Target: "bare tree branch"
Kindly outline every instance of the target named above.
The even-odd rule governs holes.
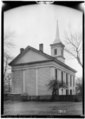
[[[75,32],[75,34],[70,32],[68,36],[67,32],[65,32],[65,37],[66,41],[65,42],[66,46],[65,51],[69,53],[71,55],[77,60],[80,65],[81,66],[82,66],[80,54],[81,49],[82,50],[80,45],[81,45],[82,40],[80,34],[76,34]]]
[[[9,68],[8,64],[11,59],[13,58],[11,54],[10,53],[10,49],[12,49],[16,46],[15,45],[13,41],[13,36],[15,35],[14,32],[5,32],[4,39],[4,79],[6,79],[7,72]]]
[[[76,58],[76,54],[75,56],[72,52],[65,48],[65,51],[72,55],[72,56]]]

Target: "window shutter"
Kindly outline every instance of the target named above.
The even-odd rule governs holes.
[[[66,85],[68,85],[68,74],[66,72]]]
[[[61,77],[62,83],[63,85],[63,70],[61,73]]]
[[[55,69],[55,78],[57,81],[57,69]]]
[[[72,86],[72,76],[70,76],[70,86]]]
[[[75,79],[73,75],[73,86],[75,86]]]

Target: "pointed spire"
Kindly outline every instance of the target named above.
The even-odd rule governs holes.
[[[61,41],[60,42],[59,30],[58,21],[57,19],[57,24],[56,33],[56,37],[53,43],[60,43]]]

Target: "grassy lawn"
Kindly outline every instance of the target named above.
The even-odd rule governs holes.
[[[5,102],[4,105],[4,115],[82,115],[82,102],[35,102],[29,101],[31,102]]]

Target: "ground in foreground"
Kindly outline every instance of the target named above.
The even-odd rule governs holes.
[[[4,105],[4,115],[82,115],[82,102],[34,102],[30,101],[26,102],[16,102],[10,101],[12,102],[5,102]]]

